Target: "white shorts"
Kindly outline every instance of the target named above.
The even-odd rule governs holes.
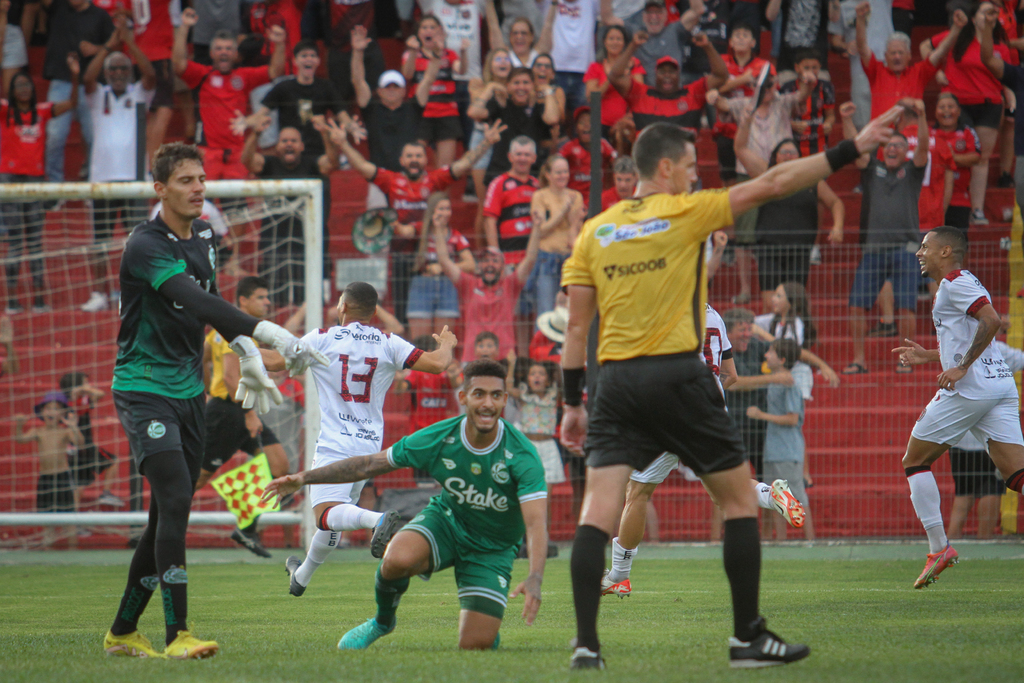
[[[362,490],[367,480],[356,482],[337,484],[316,484],[308,486],[308,495],[311,506],[315,508],[319,504],[329,502],[357,504]],[[310,470],[321,467],[347,458],[334,456],[318,452],[315,456]]]
[[[661,484],[673,470],[680,466],[680,461],[678,457],[671,453],[665,452],[647,466],[643,471],[635,470],[634,469],[629,478],[633,481],[644,484]]]
[[[983,445],[992,440],[1001,443],[1024,445],[1019,414],[1019,403],[1017,397],[1007,397],[983,400],[967,399],[958,394],[946,395],[939,391],[920,415],[911,435],[919,440],[940,444],[957,445],[967,432],[971,432]]]
[[[566,482],[565,472],[559,449],[555,439],[552,438],[544,441],[531,441],[536,449],[544,468],[545,476],[545,482],[548,484],[554,484]]]

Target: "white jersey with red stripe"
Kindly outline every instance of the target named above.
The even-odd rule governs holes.
[[[947,370],[960,364],[972,343],[979,324],[973,315],[991,302],[990,294],[977,278],[966,269],[953,270],[940,281],[933,305],[932,316],[937,335],[942,370]],[[945,395],[959,394],[965,398],[978,400],[1017,396],[1013,373],[994,344],[990,344],[968,369],[966,375],[956,383],[952,390],[939,389],[939,393]]]
[[[720,372],[723,356],[731,358],[731,344],[728,338],[724,321],[720,315],[710,304],[706,304],[705,340],[703,348],[704,360],[714,374],[720,389],[725,393],[721,383]]]
[[[358,322],[352,322],[343,327],[337,326],[308,333],[302,339],[307,345],[325,354],[330,360],[329,366],[315,365],[311,367],[316,386],[320,410],[320,430],[317,441],[315,465],[357,455],[367,455],[381,451],[384,425],[383,406],[387,390],[393,382],[396,373],[415,364],[422,352],[404,339]]]

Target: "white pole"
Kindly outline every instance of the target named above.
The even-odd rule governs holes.
[[[323,186],[318,180],[308,193],[303,222],[305,245],[305,274],[306,332],[320,328],[323,324],[324,293],[323,280],[323,255],[328,246],[323,244],[323,224],[326,218],[323,214]],[[307,370],[304,385],[304,414],[305,420],[303,469],[310,469],[313,460],[320,424],[319,404],[312,371]],[[308,549],[316,530],[308,494],[302,505],[302,536]]]
[[[0,513],[0,526],[49,526],[94,525],[118,526],[145,525],[148,521],[148,512],[113,512],[107,513],[85,512],[75,513]],[[237,525],[237,520],[231,512],[209,512],[193,511],[188,522],[192,525],[218,525],[233,526]],[[260,524],[283,525],[300,524],[302,515],[294,510],[281,512],[267,512],[260,515]]]
[[[37,199],[79,199],[156,198],[153,183],[134,181],[96,183],[76,182],[54,183],[10,183],[0,185],[0,200],[14,200],[29,201]],[[231,180],[209,181],[206,185],[207,198],[259,196],[295,196],[310,195],[322,191],[321,180],[309,179],[288,179],[284,180]]]

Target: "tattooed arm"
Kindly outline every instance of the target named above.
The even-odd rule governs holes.
[[[372,478],[398,469],[388,461],[386,450],[372,455],[352,457],[314,469],[275,479],[267,485],[262,497],[263,502],[272,500],[274,496],[284,496],[297,491],[303,486],[309,484],[340,483],[354,482]]]

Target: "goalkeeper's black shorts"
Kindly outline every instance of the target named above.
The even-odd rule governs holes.
[[[193,484],[198,480],[200,466],[203,460],[203,449],[205,429],[205,402],[203,394],[187,399],[172,398],[153,393],[113,390],[113,397],[116,411],[127,436],[132,455],[141,473],[145,474],[145,457],[163,452],[176,451],[183,453]]]

